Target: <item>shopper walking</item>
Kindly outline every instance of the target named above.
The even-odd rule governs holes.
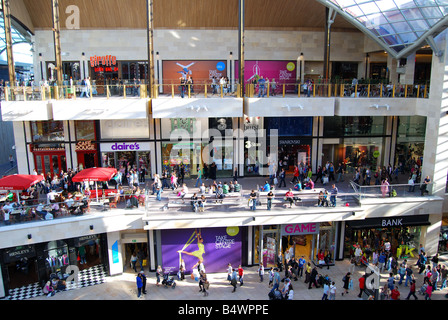
[[[310,279],[308,289],[312,289],[312,285],[313,285],[317,288],[319,288],[319,286],[317,282],[317,278],[318,274],[317,267],[314,267],[312,270],[310,275]]]
[[[351,277],[351,273],[349,272],[343,277],[342,282],[343,280],[343,286],[344,292],[341,293],[342,296],[349,293],[349,288]]]
[[[160,281],[161,283],[161,278],[163,275],[163,270],[161,266],[159,265],[156,271],[156,285],[159,286]]]
[[[260,282],[263,282],[264,270],[264,268],[263,263],[260,263],[260,265],[258,269],[258,273],[260,278]]]
[[[330,289],[329,300],[335,300],[337,289],[337,288],[334,281],[333,281],[330,286]]]
[[[130,259],[132,269],[136,272],[137,272],[136,265],[138,260],[138,256],[133,252]]]
[[[283,184],[284,187],[286,187],[286,183],[285,180],[286,174],[284,168],[282,168],[280,173],[279,175],[279,179],[278,188],[281,188]]]
[[[205,295],[209,295],[208,294],[205,287],[207,281],[207,277],[205,271],[201,270],[200,272],[199,283],[199,292],[201,292]]]
[[[145,294],[147,293],[146,288],[147,278],[143,270],[141,272],[140,270],[140,274],[142,281],[142,293]]]
[[[141,274],[139,273],[136,278],[137,292],[137,298],[140,298],[142,293],[143,282]]]
[[[418,300],[418,298],[415,293],[416,291],[416,281],[414,280],[411,281],[410,289],[409,293],[406,299],[407,300],[409,300],[410,297],[413,296],[415,300]]]
[[[233,294],[236,290],[237,286],[237,272],[233,267],[232,271],[231,280],[231,285],[233,286],[233,290],[232,292]]]
[[[241,265],[239,265],[238,270],[238,274],[240,285],[241,286],[243,286],[244,282],[243,278],[244,276],[244,271]]]
[[[365,274],[359,278],[359,287],[360,291],[358,295],[359,298],[362,298],[362,295],[365,289],[366,274],[365,276]]]

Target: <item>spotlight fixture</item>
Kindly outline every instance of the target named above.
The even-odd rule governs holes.
[[[27,237],[28,239],[32,239],[32,234],[28,234]]]
[[[92,225],[90,225],[90,230],[93,230],[94,228],[94,226]]]

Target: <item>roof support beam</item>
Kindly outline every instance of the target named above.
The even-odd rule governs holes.
[[[439,49],[433,37],[434,36],[428,36],[426,39],[426,41],[429,45],[433,51],[434,55],[438,57],[442,63],[443,60],[444,52],[444,51]]]
[[[62,56],[60,36],[60,27],[59,4],[59,0],[52,0],[52,11],[53,25],[54,45],[55,55],[56,69],[55,67],[57,77],[56,78],[58,86],[62,86],[63,80],[62,60]]]
[[[11,17],[10,6],[10,0],[1,0],[1,4],[3,9],[4,21],[5,36],[7,56],[8,68],[10,86],[13,87],[15,86],[16,77],[15,76],[15,66],[14,62],[12,44],[13,46],[12,37]]]
[[[153,35],[154,31],[153,20],[153,0],[146,0],[147,10],[147,35],[148,57],[148,66],[147,77],[148,77],[147,81],[149,96],[149,98],[156,98],[156,93],[154,64],[154,44]]]
[[[239,82],[241,97],[245,97],[245,92],[244,73],[245,69],[244,56],[244,47],[245,27],[245,23],[244,19],[245,13],[245,1],[243,0],[239,0],[239,21],[238,28],[239,40],[238,38],[239,44]]]

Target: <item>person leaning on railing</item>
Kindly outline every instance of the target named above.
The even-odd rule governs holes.
[[[426,176],[426,177],[420,187],[421,194],[422,196],[426,193],[430,193],[429,192],[427,189],[428,184],[432,183],[431,182],[431,180],[429,176]]]

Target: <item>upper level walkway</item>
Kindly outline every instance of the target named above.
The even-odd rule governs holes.
[[[355,85],[343,83],[316,83],[311,86],[299,83],[277,83],[273,84],[268,82],[264,87],[257,84],[245,84],[244,96],[249,98],[256,97],[294,98],[307,97],[339,97],[368,98],[429,98],[429,84],[405,84],[407,85],[378,83],[372,84],[368,83]],[[145,99],[149,97],[149,86],[145,84],[119,83],[104,85],[98,85],[94,84],[88,86],[77,84],[70,85],[66,84],[61,86],[48,84],[42,85],[20,86],[13,87],[5,86],[4,99],[8,101],[37,101],[73,99],[85,97],[90,98],[136,98]],[[229,97],[238,98],[243,97],[241,87],[238,83],[218,84],[213,84],[203,81],[203,83],[182,85],[180,83],[158,84],[153,87],[154,98],[180,97],[185,98],[225,98]]]
[[[165,188],[159,201],[152,192],[152,180],[140,184],[140,190],[137,195],[132,189],[125,186],[121,195],[117,189],[98,190],[98,200],[94,189],[89,199],[85,198],[86,202],[74,201],[72,206],[67,202],[68,192],[62,190],[49,194],[39,192],[38,202],[25,195],[21,200],[21,205],[8,214],[3,206],[7,203],[3,196],[0,211],[0,232],[13,229],[17,226],[28,226],[69,222],[74,221],[131,215],[140,217],[145,223],[145,229],[167,229],[185,225],[202,224],[208,226],[218,223],[229,225],[233,223],[237,225],[245,224],[262,225],[271,223],[282,224],[295,219],[302,222],[337,221],[365,218],[365,212],[377,209],[380,215],[385,210],[393,209],[396,215],[413,214],[418,208],[418,213],[434,213],[432,205],[440,206],[444,199],[431,195],[433,185],[427,187],[428,193],[422,194],[418,184],[412,189],[406,184],[391,184],[385,189],[380,185],[358,186],[351,181],[352,174],[345,174],[342,181],[323,184],[318,180],[312,190],[295,191],[290,181],[293,177],[287,177],[286,186],[275,187],[271,210],[268,209],[267,193],[259,191],[266,181],[267,177],[247,177],[239,179],[242,189],[240,193],[230,193],[221,200],[216,199],[215,194],[205,193],[206,201],[203,211],[199,205],[195,211],[191,201],[193,194],[201,195],[195,179],[185,179],[188,192],[182,199],[179,195],[182,189]],[[255,210],[251,210],[250,195],[253,189],[257,194],[257,204]],[[334,183],[337,188],[336,205],[332,206],[330,197]],[[291,187],[296,198],[292,201],[285,200],[286,193]],[[319,192],[329,192],[325,201],[319,202]],[[230,183],[232,178],[217,180],[223,183]],[[406,175],[399,175],[399,182],[406,180]],[[204,180],[204,184],[211,185],[214,181]]]

